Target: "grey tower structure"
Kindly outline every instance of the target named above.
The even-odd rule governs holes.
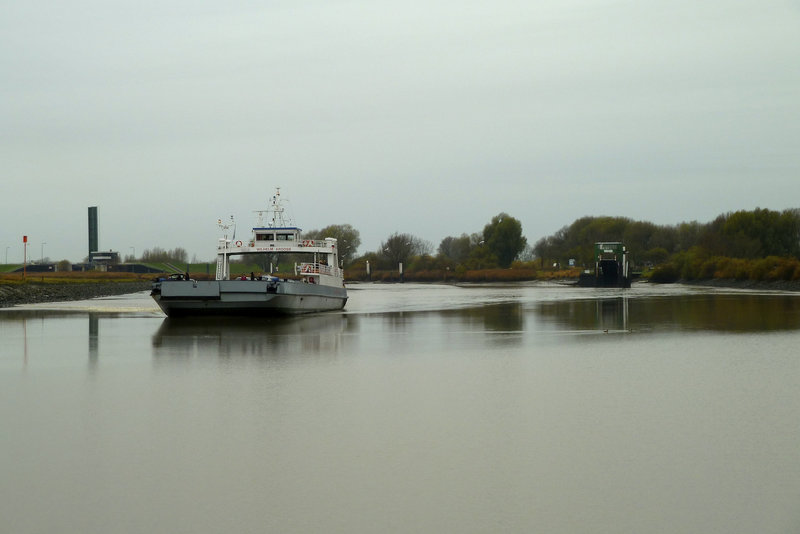
[[[88,225],[89,253],[90,257],[93,252],[97,252],[99,247],[98,236],[98,226],[97,207],[88,207]]]

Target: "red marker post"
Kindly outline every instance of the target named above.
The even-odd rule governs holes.
[[[23,280],[25,280],[26,276],[27,253],[27,246],[28,236],[24,234],[23,238],[24,252],[23,273]]]

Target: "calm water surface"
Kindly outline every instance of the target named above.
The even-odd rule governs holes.
[[[460,287],[405,284],[353,286],[345,312],[279,320],[167,320],[145,294],[0,311],[0,531],[16,533],[351,532],[784,533],[800,532],[800,295],[640,285],[624,292],[543,285]]]

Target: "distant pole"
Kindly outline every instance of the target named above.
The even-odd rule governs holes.
[[[368,281],[371,281],[371,275],[370,264],[368,260],[366,262],[366,272]]]
[[[7,246],[5,250],[5,264],[8,264],[8,252],[10,247]]]
[[[136,261],[135,248],[134,246],[130,246],[132,247],[128,247],[132,250],[132,253],[133,261]]]
[[[44,254],[43,256],[44,245],[48,244],[46,242],[42,242],[41,245],[41,260],[40,260],[43,265],[44,261]]]
[[[403,263],[401,262],[400,261],[399,266],[400,282],[402,283],[404,282],[403,267]]]

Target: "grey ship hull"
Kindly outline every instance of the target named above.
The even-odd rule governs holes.
[[[164,313],[171,317],[180,316],[215,315],[288,315],[336,310],[340,310],[345,306],[347,299],[346,289],[291,280],[231,280],[205,281],[165,280],[154,283],[151,295]]]

